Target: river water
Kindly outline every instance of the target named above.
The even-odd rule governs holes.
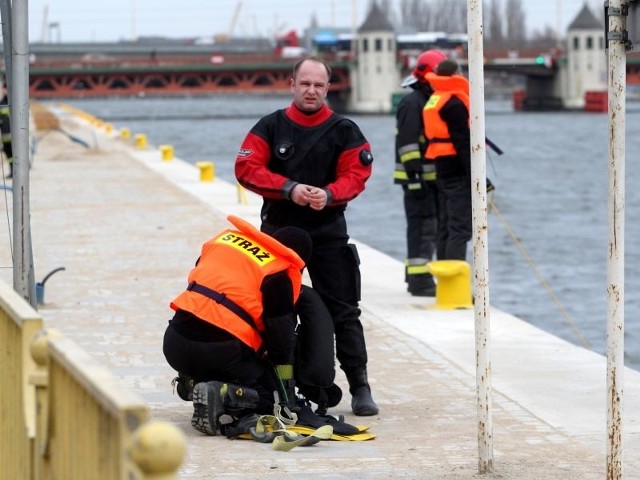
[[[606,288],[608,225],[607,195],[608,177],[608,119],[606,114],[577,112],[545,113],[512,112],[509,102],[486,103],[486,134],[506,152],[501,157],[488,152],[486,172],[496,186],[493,198],[497,209],[489,213],[489,272],[491,304],[575,344],[585,344],[603,355],[606,351]],[[69,104],[114,124],[116,128],[128,127],[132,133],[144,133],[151,145],[172,144],[176,156],[192,163],[203,160],[214,161],[219,178],[235,183],[233,164],[240,142],[260,116],[289,103],[289,97],[244,95],[197,98],[145,98],[68,100]],[[365,191],[347,209],[351,236],[401,260],[405,257],[405,224],[400,187],[392,184],[395,121],[393,115],[353,115],[371,144],[374,157],[374,171]],[[626,177],[625,364],[640,370],[640,168],[637,157],[640,150],[640,107],[630,103],[627,108]]]

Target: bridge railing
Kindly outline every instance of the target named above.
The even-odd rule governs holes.
[[[155,478],[174,479],[184,456],[186,447],[183,434],[170,423],[149,421],[149,408],[138,395],[122,387],[117,378],[72,340],[55,331],[43,329],[44,323],[40,315],[6,284],[0,282],[0,380],[0,416],[2,423],[0,430],[0,479],[83,479],[87,478],[145,480]]]

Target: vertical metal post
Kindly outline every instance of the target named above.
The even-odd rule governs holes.
[[[12,76],[9,92],[11,111],[12,143],[14,156],[13,179],[13,208],[14,270],[13,274],[14,282],[14,289],[36,309],[35,281],[33,275],[30,220],[29,174],[29,103],[28,92],[29,78],[28,13],[28,0],[14,1],[11,7],[12,63]]]
[[[486,173],[485,122],[484,94],[482,0],[467,0],[467,16],[469,40],[468,57],[470,88],[471,163],[473,234],[473,278],[476,354],[476,375],[477,395],[479,470],[481,474],[493,472],[493,448],[490,347],[490,312],[488,278],[488,241]]]
[[[625,182],[626,48],[623,32],[626,28],[626,20],[622,13],[623,0],[610,0],[609,5],[609,23],[607,43],[608,47],[608,104],[609,126],[608,199],[608,257],[607,282],[607,480],[622,479],[622,413],[624,357],[624,290]]]

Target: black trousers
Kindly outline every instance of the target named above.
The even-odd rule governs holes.
[[[295,360],[295,379],[298,384],[317,387],[329,387],[333,385],[335,378],[335,357],[333,320],[319,293],[310,287],[303,285],[296,307],[300,322],[298,326]]]
[[[165,332],[163,344],[163,352],[167,361],[172,368],[182,374],[193,378],[196,383],[216,380],[240,385],[254,389],[259,393],[260,403],[257,413],[270,415],[273,411],[273,393],[277,388],[273,369],[265,362],[249,347],[239,340],[230,336],[229,340],[209,341],[201,341],[192,339],[178,332],[170,322]]]
[[[410,190],[403,185],[404,195],[403,199],[406,221],[406,238],[407,242],[406,275],[405,279],[408,284],[409,290],[420,290],[433,285],[431,275],[427,272],[411,272],[410,266],[421,265],[426,268],[426,263],[432,260],[436,251],[438,220],[438,191],[435,182],[429,182],[419,190]]]
[[[320,295],[331,315],[335,332],[336,355],[341,367],[348,375],[365,369],[368,360],[365,339],[360,317],[359,302],[361,298],[360,260],[355,245],[348,243],[349,238],[344,214],[329,223],[306,229],[312,238],[313,248],[312,255],[307,265],[308,271],[313,287]],[[269,234],[284,226],[262,223],[262,230]]]
[[[194,379],[196,383],[215,380],[232,383],[255,389],[260,397],[260,405],[258,413],[269,414],[273,412],[274,392],[277,388],[273,367],[267,360],[257,355],[252,349],[230,334],[224,335],[227,339],[219,339],[212,341],[197,340],[180,332],[170,322],[164,334],[163,351],[169,365],[177,371]],[[332,386],[335,378],[335,359],[333,322],[330,314],[318,293],[308,286],[303,286],[296,306],[299,318],[294,367],[296,383],[316,387],[327,387]]]
[[[438,179],[440,214],[438,232],[438,238],[437,255],[439,260],[466,260],[467,244],[472,237],[472,205],[470,180],[466,177],[452,177],[454,178]]]

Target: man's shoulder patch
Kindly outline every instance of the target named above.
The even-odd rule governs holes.
[[[253,154],[253,150],[249,149],[240,149],[238,153],[238,156],[241,157],[247,157],[252,155]]]

